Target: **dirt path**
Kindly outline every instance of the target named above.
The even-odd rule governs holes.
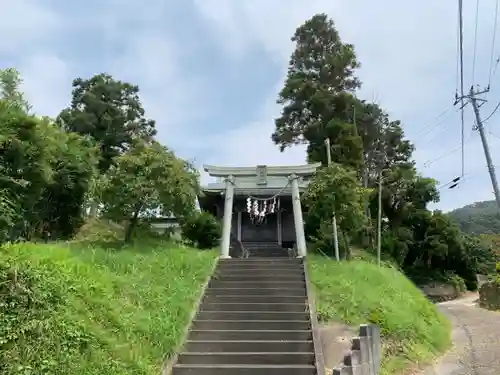
[[[500,313],[488,311],[477,307],[475,303],[478,295],[473,295],[465,298],[438,304],[440,310],[448,316],[453,326],[453,338],[454,346],[452,350],[431,367],[422,371],[419,375],[500,375]]]

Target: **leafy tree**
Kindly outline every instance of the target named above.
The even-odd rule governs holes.
[[[333,165],[321,169],[310,183],[304,197],[304,202],[306,209],[306,227],[308,235],[319,240],[331,238],[332,213],[335,212],[338,227],[346,246],[345,247],[346,251],[349,247],[348,244],[351,238],[356,237],[366,224],[366,218],[364,214],[364,203],[368,192],[359,185],[355,171],[344,168],[338,164],[331,164]]]
[[[203,211],[188,217],[182,224],[182,230],[183,236],[201,249],[208,249],[216,247],[220,239],[221,233],[221,229],[220,224],[212,214]]]
[[[83,222],[86,196],[96,172],[98,157],[98,150],[93,141],[87,137],[83,137],[74,132],[66,132],[47,120],[40,123],[40,130],[44,137],[46,145],[45,149],[52,171],[52,177],[45,188],[36,208],[39,212],[41,220],[45,223],[48,232],[60,238],[67,238],[73,235]]]
[[[0,97],[2,101],[6,104],[17,107],[19,109],[25,112],[30,112],[31,107],[24,97],[24,94],[20,91],[20,87],[23,82],[19,72],[15,69],[11,68],[5,69],[0,69]]]
[[[112,164],[115,157],[132,147],[137,140],[151,140],[156,133],[154,121],[147,119],[139,97],[139,87],[132,84],[116,80],[108,74],[100,74],[86,80],[78,78],[73,81],[73,89],[71,106],[60,113],[58,120],[62,127],[68,131],[91,136],[100,146],[101,153],[98,168],[100,172],[105,173]]]
[[[328,18],[326,14],[319,14],[314,16],[298,28],[292,38],[296,48],[291,57],[286,80],[277,102],[283,106],[281,117],[275,120],[276,129],[272,136],[273,141],[283,150],[293,144],[308,142],[317,139],[320,133],[320,143],[324,140],[324,130],[328,123],[330,132],[351,136],[356,133],[351,129],[346,129],[350,113],[348,105],[343,105],[343,101],[350,97],[344,92],[352,92],[360,86],[358,78],[354,76],[354,72],[359,66],[353,46],[342,42],[332,20]],[[341,126],[341,130],[336,131],[334,126]]]
[[[127,221],[128,225],[125,239],[126,243],[132,239],[133,233],[139,222],[141,216],[159,208],[162,215],[167,216],[172,215],[181,219],[192,214],[195,208],[196,197],[199,192],[198,177],[194,168],[187,162],[176,157],[172,151],[156,142],[150,144],[138,143],[125,153],[117,157],[114,164],[110,169],[108,179],[102,193],[105,215],[117,221]]]

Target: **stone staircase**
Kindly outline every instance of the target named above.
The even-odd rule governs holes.
[[[245,248],[250,253],[250,257],[287,257],[288,255],[287,250],[281,247],[278,243],[270,242],[244,242],[242,243]]]
[[[310,312],[308,300],[303,261],[299,259],[277,258],[265,258],[235,259],[221,260],[207,288],[198,312],[194,319],[182,352],[178,354],[177,361],[172,370],[174,375],[324,375],[324,369],[317,365],[320,355],[315,354],[312,325],[314,317]]]

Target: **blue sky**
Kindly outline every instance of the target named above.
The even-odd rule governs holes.
[[[421,173],[446,183],[460,174],[460,117],[453,104],[456,87],[456,0],[406,2],[391,0],[377,3],[365,0],[290,0],[286,2],[274,0],[149,0],[145,2],[126,0],[97,1],[29,0],[0,0],[0,32],[4,36],[0,46],[0,67],[17,67],[25,78],[24,89],[36,112],[45,115],[55,115],[69,103],[72,79],[104,72],[139,85],[148,116],[156,120],[160,139],[183,157],[195,159],[198,164],[246,165],[267,164],[302,164],[305,158],[304,147],[295,147],[281,154],[269,139],[274,127],[273,120],[280,111],[275,101],[285,75],[289,57],[293,47],[289,39],[297,26],[315,13],[324,12],[333,17],[343,39],[355,45],[362,67],[359,74],[364,84],[359,94],[363,98],[376,101],[403,122],[406,134],[417,146],[415,157]],[[442,200],[436,207],[447,210],[480,200],[494,199],[478,133],[472,131],[472,110],[469,105],[466,109],[466,179],[456,190],[442,189]],[[488,84],[495,0],[482,0],[480,4],[474,82],[481,85]],[[466,2],[465,12],[465,83],[469,88],[472,80],[475,2]],[[500,165],[500,132],[498,118],[494,116],[486,125],[495,164]],[[492,79],[492,90],[481,110],[485,118],[500,100],[500,71]],[[500,35],[498,35],[494,59],[500,55]],[[435,118],[447,109],[445,115]]]

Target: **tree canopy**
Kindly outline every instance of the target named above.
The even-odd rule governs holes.
[[[420,175],[411,157],[415,147],[405,136],[401,121],[393,118],[378,104],[368,102],[359,96],[358,91],[362,83],[357,74],[360,64],[354,46],[343,41],[332,19],[324,14],[317,14],[300,25],[291,39],[296,46],[291,56],[284,85],[278,95],[277,103],[282,107],[280,116],[275,119],[275,130],[270,137],[281,151],[296,144],[306,144],[308,161],[321,162],[323,166],[310,183],[305,202],[307,207],[307,230],[309,238],[321,251],[332,254],[332,218],[335,211],[341,244],[346,250],[353,246],[371,247],[375,246],[379,183],[381,179],[382,252],[405,269],[421,269],[456,272],[472,285],[479,266],[475,260],[492,253],[489,245],[468,236],[446,215],[438,211],[432,212],[427,209],[428,203],[440,201],[436,180]],[[326,139],[330,143],[331,166],[327,166]],[[475,258],[470,253],[483,254]]]
[[[85,220],[89,206],[101,207],[101,215],[107,215],[117,221],[129,223],[126,240],[131,240],[140,214],[153,209],[159,209],[166,214],[174,214],[180,217],[192,214],[199,189],[197,173],[190,163],[179,158],[169,149],[155,141],[155,121],[146,118],[140,99],[138,86],[117,80],[107,74],[99,74],[88,79],[76,78],[73,83],[72,102],[69,108],[63,109],[55,121],[47,117],[38,117],[30,113],[30,107],[20,90],[21,76],[15,69],[0,70],[0,207],[2,214],[0,221],[0,243],[9,240],[39,238],[70,238]]]

